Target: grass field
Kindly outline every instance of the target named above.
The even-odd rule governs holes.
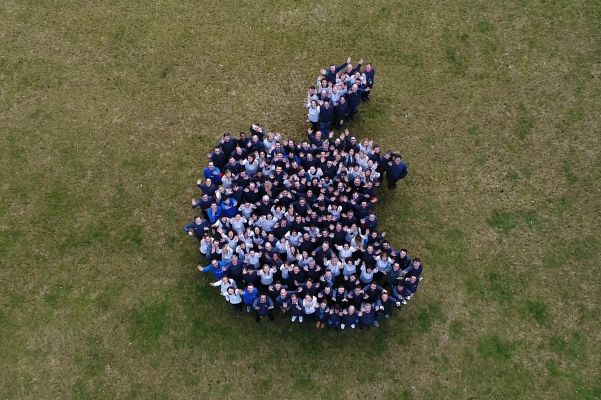
[[[368,2],[248,1],[119,1],[87,2],[6,0],[0,4],[0,284],[0,397],[9,399],[74,398],[268,398],[513,399],[601,399],[600,187],[601,1],[372,1]],[[258,326],[249,318],[235,316],[195,267],[200,260],[194,243],[179,231],[192,214],[189,203],[207,152],[224,130],[239,132],[255,122],[298,139],[304,133],[304,91],[321,67],[349,56],[375,62],[377,87],[351,131],[403,152],[411,174],[395,193],[383,193],[378,213],[388,237],[424,260],[426,277],[416,298],[395,319],[368,333],[328,333],[279,321]]]

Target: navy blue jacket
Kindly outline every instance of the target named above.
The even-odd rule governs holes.
[[[330,71],[330,67],[326,68],[326,72],[324,76],[325,79],[333,84],[337,83],[336,82],[336,73],[345,68],[346,68],[347,64],[346,62],[336,67],[335,72]]]
[[[221,147],[224,154],[228,155],[235,151],[236,145],[237,147],[237,142],[235,139],[231,138],[227,141],[220,142],[220,147]]]
[[[288,307],[290,306],[290,296],[288,295],[284,298],[281,297],[281,295],[278,295],[275,300],[275,304],[279,307],[280,307],[284,308],[285,306]]]
[[[204,236],[205,232],[209,230],[209,224],[207,220],[203,219],[200,224],[196,224],[194,220],[192,222],[185,225],[182,230],[186,234],[190,229],[193,230],[195,237],[200,240]]]
[[[197,187],[203,192],[201,193],[206,193],[209,197],[213,197],[216,191],[217,191],[217,187],[212,183],[209,187],[205,184],[198,184]]]
[[[357,109],[361,101],[360,93],[359,91],[355,92],[349,91],[346,95],[347,102],[350,110],[352,110]]]
[[[419,279],[418,279],[413,283],[411,283],[409,279],[406,279],[404,286],[409,292],[411,294],[415,293],[417,290],[418,285],[419,283]]]
[[[271,298],[267,297],[265,302],[261,302],[261,301],[260,297],[258,297],[254,300],[253,307],[259,316],[267,316],[270,311],[270,309],[274,306],[273,302]]]
[[[390,297],[385,301],[381,300],[383,299],[378,300],[376,307],[377,307],[379,313],[383,315],[391,315],[393,312],[396,305],[396,301],[391,297]],[[380,308],[383,307],[383,309]]]
[[[348,314],[348,313],[343,315],[342,320],[345,325],[350,325],[355,324],[355,325],[359,324],[360,320],[360,318],[357,312],[353,313],[355,314]]]
[[[319,118],[320,122],[328,123],[332,121],[334,117],[334,108],[331,104],[330,107],[326,109],[324,106],[321,107],[320,112]]]
[[[376,318],[376,314],[372,307],[371,311],[367,312],[363,311],[360,320],[362,326],[373,326]]]
[[[356,308],[360,306],[363,301],[364,292],[360,292],[357,294],[353,289],[347,296],[348,299],[350,304],[354,305]]]
[[[242,280],[242,272],[245,264],[239,260],[235,266],[231,261],[227,272],[227,276],[231,279],[233,279],[239,282]]]
[[[330,314],[327,315],[327,326],[331,328],[335,328],[339,326],[341,322],[341,317],[337,312]]]
[[[301,304],[300,299],[296,304],[290,303],[290,306],[291,314],[295,316],[303,316],[304,314],[304,309],[302,305]]]
[[[226,163],[228,159],[226,154],[229,154],[223,151],[218,155],[213,151],[211,154],[210,159],[214,164],[216,166],[221,170]]]
[[[365,70],[363,71],[366,77],[367,85],[367,86],[371,88],[374,84],[375,74],[375,70],[372,66],[372,70],[369,72],[365,71]]]
[[[395,181],[397,181],[404,178],[408,173],[408,169],[407,164],[401,161],[401,163],[397,165],[395,162],[389,163],[388,171],[387,171],[389,178]]]
[[[233,164],[232,164],[228,162],[228,163],[224,165],[222,169],[224,172],[229,170],[233,172],[231,173],[236,175],[238,174],[244,169],[242,165],[238,162],[236,162]]]
[[[403,271],[404,272],[409,275],[411,275],[415,276],[419,278],[421,274],[423,271],[423,263],[422,265],[421,263],[419,268],[415,268],[414,264],[412,263],[410,266]]]
[[[336,104],[334,108],[335,116],[338,119],[342,119],[346,117],[348,113],[348,103],[346,102],[343,104],[339,102],[339,103]]]

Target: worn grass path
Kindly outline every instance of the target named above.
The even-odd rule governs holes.
[[[599,236],[601,65],[601,4],[597,1],[426,1],[316,2],[284,0],[259,2],[163,1],[73,3],[64,1],[4,2],[0,5],[0,315],[0,398],[337,398],[355,396],[379,398],[464,398],[601,399]],[[399,317],[368,333],[333,334],[280,322],[258,326],[247,318],[235,317],[194,267],[199,260],[193,243],[180,235],[179,229],[192,214],[189,203],[200,168],[211,145],[224,130],[246,130],[252,121],[300,138],[304,130],[303,92],[320,67],[349,56],[375,61],[378,81],[372,102],[364,106],[352,131],[402,151],[410,166],[410,176],[395,193],[383,193],[378,215],[389,238],[423,258],[427,269],[421,291]]]

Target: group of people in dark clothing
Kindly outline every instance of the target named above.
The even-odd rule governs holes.
[[[423,266],[419,258],[412,258],[405,249],[394,249],[384,235],[377,232],[378,220],[373,209],[377,200],[376,189],[385,177],[391,190],[407,173],[407,167],[399,154],[391,152],[383,154],[379,146],[368,139],[359,140],[333,121],[321,120],[308,131],[307,138],[300,143],[290,140],[283,141],[280,134],[268,132],[258,125],[251,125],[248,135],[243,131],[236,139],[227,131],[209,156],[209,162],[197,184],[201,192],[200,197],[192,199],[192,207],[199,210],[193,221],[183,227],[183,232],[198,239],[200,252],[209,264],[197,267],[201,272],[211,274],[221,294],[235,310],[253,313],[258,323],[265,318],[273,320],[276,312],[294,322],[312,322],[317,327],[341,330],[374,327],[393,314],[395,309],[407,303],[416,292],[422,277]],[[307,95],[311,102],[320,101],[320,107],[325,106],[341,91],[348,90],[348,76],[356,77],[350,88],[366,100],[373,86],[373,67],[369,64],[360,73],[360,65],[354,68],[348,63],[322,71],[325,82],[320,83],[317,100],[312,99],[312,87]],[[343,119],[353,117],[349,112]],[[340,130],[336,138],[333,130]],[[355,91],[354,85],[363,86]]]

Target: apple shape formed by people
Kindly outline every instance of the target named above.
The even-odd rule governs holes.
[[[360,112],[369,112],[369,102],[377,101],[376,71],[374,65],[360,60],[355,64],[349,57],[344,63],[325,66],[304,95],[307,128],[306,137],[299,141],[283,138],[279,132],[254,124],[236,135],[225,131],[212,149],[196,183],[201,193],[190,202],[195,213],[192,221],[183,227],[183,233],[196,239],[204,262],[197,267],[200,273],[210,278],[210,285],[231,307],[233,315],[249,315],[249,320],[294,324],[310,324],[318,328],[338,331],[375,328],[405,307],[415,295],[422,279],[423,263],[408,250],[388,240],[385,234],[378,231],[379,223],[375,210],[380,190],[401,191],[403,186],[398,184],[408,175],[408,167],[398,150],[384,151],[372,139],[358,137],[351,127]]]

